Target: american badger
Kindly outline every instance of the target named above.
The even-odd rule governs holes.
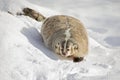
[[[73,17],[65,15],[54,15],[56,16],[49,17],[46,19],[44,21],[41,28],[41,34],[44,42],[46,46],[47,47],[62,58],[64,59],[73,60],[74,62],[78,62],[83,60],[88,51],[88,38],[86,30],[81,22],[77,19]]]

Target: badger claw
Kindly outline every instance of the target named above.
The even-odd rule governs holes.
[[[73,60],[73,62],[79,62],[83,60],[85,58],[81,57],[74,57]]]

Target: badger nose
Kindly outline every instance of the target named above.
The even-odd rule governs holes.
[[[61,54],[66,55],[66,53],[64,52]]]

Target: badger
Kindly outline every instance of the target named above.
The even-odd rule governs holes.
[[[43,23],[41,29],[41,35],[43,39],[45,46],[51,50],[56,54],[62,59],[73,60],[73,62],[78,62],[82,61],[87,54],[88,52],[88,37],[87,32],[85,28],[81,22],[81,21],[71,16],[63,15],[57,15],[51,16],[47,18],[42,15],[34,10],[29,8],[24,8],[23,11],[25,14],[26,15],[31,17],[37,20],[38,21],[43,21]]]

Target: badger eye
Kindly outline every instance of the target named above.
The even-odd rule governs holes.
[[[57,46],[54,47],[57,48]]]
[[[58,48],[59,47],[59,43],[58,42],[55,46],[55,48]]]
[[[70,49],[67,49],[68,52]]]
[[[63,49],[60,50],[63,51]]]

